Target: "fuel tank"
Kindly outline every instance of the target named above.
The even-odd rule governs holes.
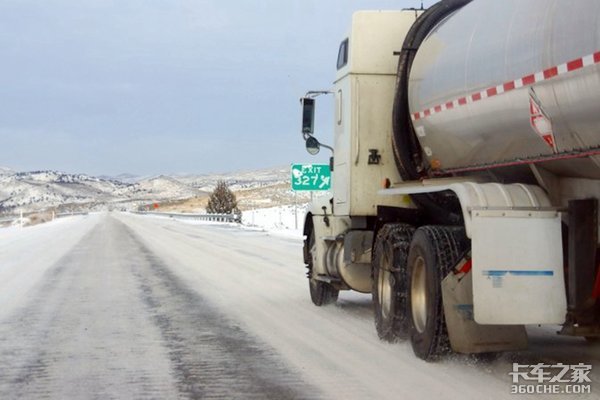
[[[411,68],[408,91],[410,112],[415,133],[434,173],[464,172],[532,163],[537,163],[560,176],[600,179],[600,0],[474,0],[438,24],[429,34],[418,49]]]

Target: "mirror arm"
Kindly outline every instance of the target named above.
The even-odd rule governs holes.
[[[322,143],[320,143],[320,146],[325,148],[331,151],[333,155],[334,151],[333,147],[326,145]]]
[[[325,90],[314,90],[312,91],[307,91],[304,97],[310,98],[314,98],[313,99],[321,95],[331,94],[335,93],[333,91]]]

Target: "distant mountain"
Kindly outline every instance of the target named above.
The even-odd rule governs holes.
[[[20,210],[31,211],[51,209],[64,210],[95,210],[111,208],[134,209],[141,205],[157,202],[168,202],[194,198],[206,198],[220,180],[224,180],[232,190],[240,193],[242,199],[251,197],[253,202],[262,201],[260,196],[265,196],[264,201],[270,204],[273,199],[278,203],[289,201],[294,195],[289,189],[289,168],[285,167],[209,175],[163,175],[151,177],[140,177],[129,174],[122,174],[116,177],[95,177],[84,174],[71,174],[54,171],[15,172],[10,168],[0,168],[0,213],[13,213]]]
[[[126,192],[130,189],[127,184],[92,177],[82,174],[68,174],[55,171],[34,171],[32,172],[17,172],[0,175],[0,212],[9,212],[18,208],[27,210],[38,209],[70,205],[78,205],[114,201],[118,192]]]
[[[4,167],[0,167],[0,175],[10,175],[15,173],[15,171],[13,169]]]
[[[191,175],[175,176],[176,179],[200,190],[211,192],[216,185],[217,181],[221,180],[225,181],[232,190],[239,190],[248,189],[285,183],[289,182],[290,178],[290,167],[277,167],[255,170],[238,171],[229,173],[205,175]]]
[[[150,194],[156,195],[161,198],[174,199],[188,198],[206,194],[202,191],[173,177],[162,175],[159,176],[142,180],[135,184],[136,188]]]
[[[144,177],[132,174],[124,173],[114,176],[102,175],[98,177],[101,179],[117,181],[125,183],[136,183],[144,179]]]

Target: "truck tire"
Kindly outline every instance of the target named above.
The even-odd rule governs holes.
[[[431,226],[423,226],[416,230],[410,248],[408,258],[408,281],[410,285],[408,310],[411,324],[410,331],[411,343],[415,355],[424,360],[434,360],[451,351],[443,309],[441,282],[457,263],[469,245],[463,227]]]
[[[385,224],[379,231],[376,238],[372,263],[372,295],[376,328],[379,338],[386,341],[393,342],[399,339],[408,339],[408,326],[407,299],[408,295],[407,272],[407,260],[410,243],[415,230],[412,226],[405,224]]]
[[[309,236],[307,239],[308,247],[307,267],[308,271],[307,274],[309,282],[309,287],[311,299],[314,305],[321,306],[333,303],[337,301],[339,291],[330,284],[316,279],[313,274],[313,254],[315,251],[315,238],[314,229],[311,229]]]

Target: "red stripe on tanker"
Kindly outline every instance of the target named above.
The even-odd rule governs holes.
[[[596,52],[590,55],[566,62],[566,63],[546,69],[538,73],[528,75],[513,81],[506,82],[498,86],[491,87],[471,94],[446,103],[452,105],[451,107],[446,106],[444,110],[451,110],[456,101],[459,106],[463,106],[468,104],[467,98],[474,102],[499,94],[498,88],[501,87],[503,93],[510,91],[518,87],[526,87],[550,79],[568,72],[572,72],[591,65],[600,64],[600,52]],[[443,106],[439,105],[420,112],[413,113],[411,117],[415,121],[444,111]]]

